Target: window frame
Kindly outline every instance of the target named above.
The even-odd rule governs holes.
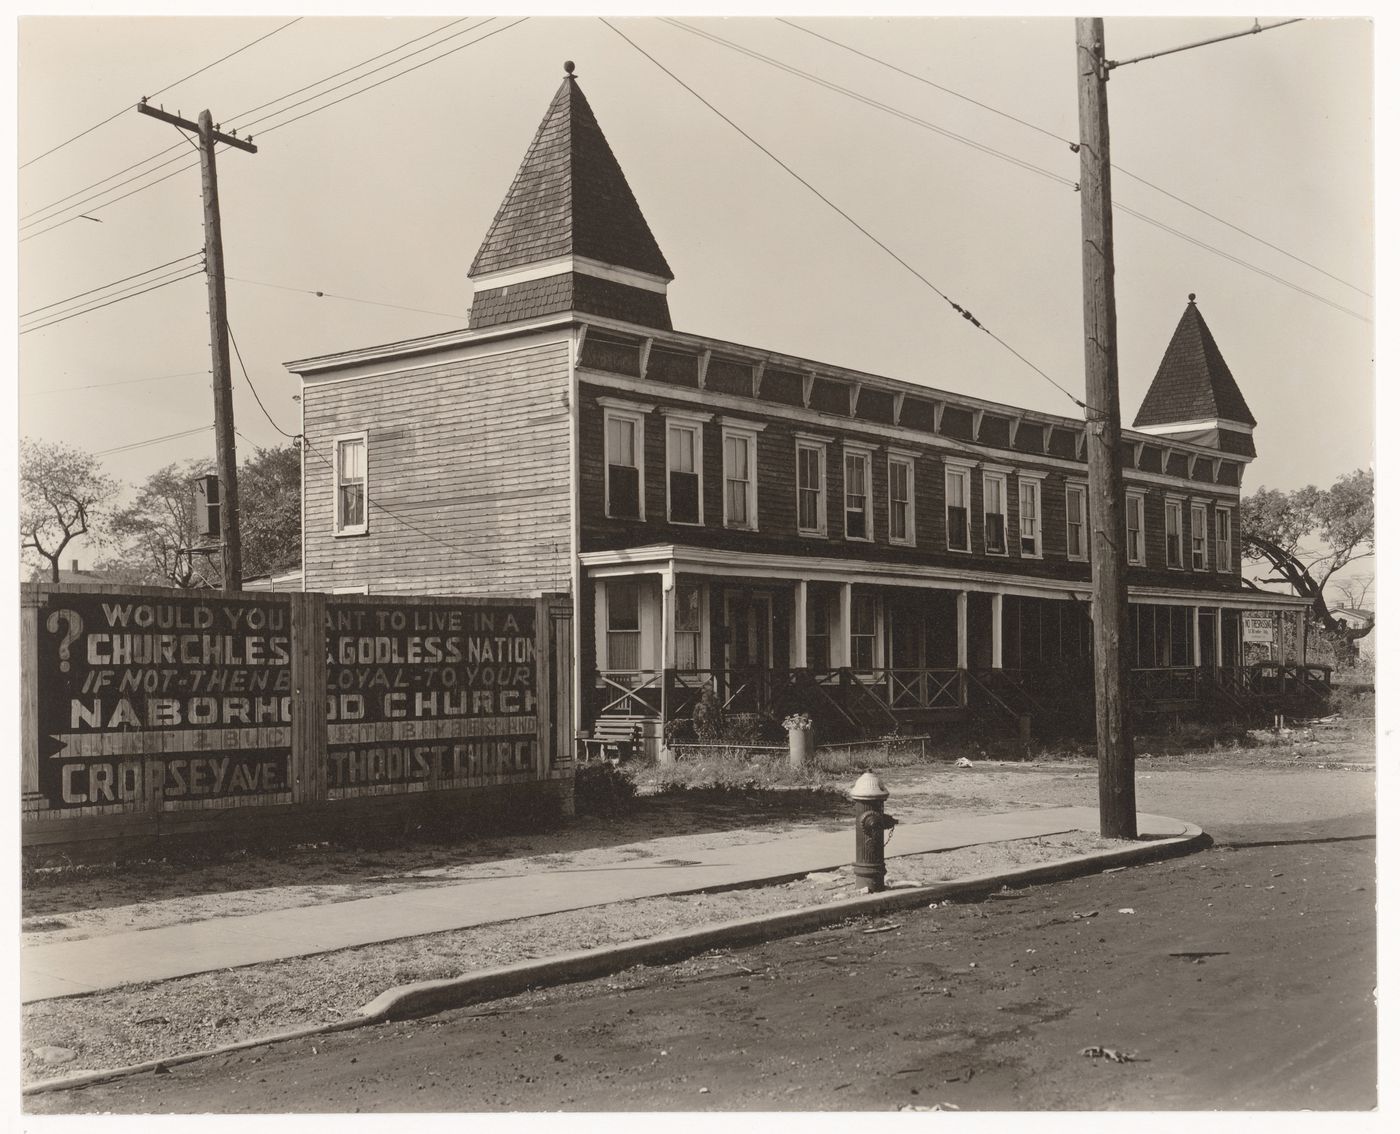
[[[686,635],[693,638],[695,648],[696,672],[708,669],[707,661],[708,617],[708,599],[709,587],[699,579],[676,580],[674,602],[675,620],[671,630],[676,664],[675,668],[679,670],[686,669],[679,664],[681,635]],[[697,596],[697,626],[693,629],[681,629],[681,602],[680,597],[682,589],[694,591]]]
[[[871,543],[875,541],[874,524],[873,459],[874,447],[847,442],[842,445],[842,501],[843,535],[847,541]],[[850,479],[850,463],[853,458],[864,465],[864,492],[863,497],[864,535],[851,535]]]
[[[604,403],[603,446],[604,486],[604,514],[606,518],[641,522],[646,520],[645,429],[646,408],[613,403]],[[613,421],[625,421],[634,427],[634,449],[636,465],[619,467],[634,467],[637,471],[637,512],[635,516],[614,514],[611,495],[612,469],[613,463],[610,459],[610,426]]]
[[[1076,562],[1088,562],[1090,546],[1089,547],[1090,527],[1088,513],[1088,493],[1086,483],[1066,482],[1066,556],[1068,560]],[[1071,497],[1076,497],[1080,503],[1080,514],[1079,523],[1082,539],[1082,551],[1075,553],[1071,536],[1073,525],[1069,502]]]
[[[1233,527],[1231,509],[1217,506],[1215,510],[1215,523],[1214,542],[1216,557],[1216,571],[1220,573],[1228,573],[1231,569],[1233,542]],[[1222,556],[1220,528],[1223,519],[1225,530],[1225,535],[1223,540],[1224,552]]]
[[[1042,483],[1045,474],[1026,470],[1017,470],[1018,496],[1018,528],[1017,543],[1021,559],[1042,559],[1044,555],[1044,517]],[[1034,547],[1032,551],[1026,551],[1024,547],[1024,491],[1027,487],[1032,489],[1034,498]]]
[[[945,458],[944,464],[945,470],[944,496],[945,506],[945,541],[948,550],[968,554],[972,554],[971,525],[971,476],[974,465],[970,462],[963,462]],[[964,528],[965,542],[960,548],[951,542],[953,527],[951,523],[951,509],[955,506],[950,503],[951,497],[949,486],[953,480],[961,482],[963,501],[962,509],[966,514]]]
[[[1010,539],[1008,530],[1009,526],[1008,472],[997,469],[984,469],[982,474],[983,500],[982,516],[983,520],[983,554],[1009,558]],[[1001,516],[1002,546],[1000,550],[991,550],[987,538],[987,518],[996,515]],[[997,484],[1000,488],[1001,507],[999,512],[989,510],[988,505],[989,496],[988,489],[989,484]]]
[[[916,505],[915,498],[916,456],[912,453],[890,449],[887,454],[888,540],[891,545],[911,547],[916,546]],[[905,469],[907,475],[906,486],[907,496],[901,510],[905,523],[905,533],[902,537],[895,534],[896,501],[894,493],[895,480],[894,469],[897,465]]]
[[[1191,527],[1190,531],[1191,549],[1191,571],[1209,571],[1209,548],[1210,536],[1207,507],[1204,502],[1192,501],[1190,507]],[[1201,542],[1200,563],[1197,566],[1196,553],[1196,520],[1199,515],[1200,519]]]
[[[746,422],[740,423],[727,418],[722,420],[721,455],[723,526],[736,530],[758,531],[759,527],[757,485],[758,437],[764,426]],[[748,517],[747,522],[740,523],[731,518],[729,483],[733,479],[730,475],[728,442],[732,439],[743,440],[746,444],[748,452],[748,476],[746,484],[746,505]]]
[[[1183,498],[1167,496],[1165,500],[1164,518],[1165,566],[1172,570],[1186,570],[1186,551],[1184,502]],[[1177,530],[1174,544],[1171,529],[1171,518],[1175,511]],[[1175,545],[1178,562],[1172,563],[1172,550]]]
[[[712,415],[686,413],[663,409],[666,430],[665,447],[667,523],[684,526],[703,527],[705,523],[704,490],[704,423],[712,419]],[[676,519],[673,513],[672,492],[672,463],[673,450],[672,445],[673,431],[691,434],[693,444],[694,474],[697,479],[697,518],[693,520]]]
[[[368,430],[362,430],[357,432],[338,435],[332,439],[333,457],[333,491],[332,496],[333,518],[333,534],[338,537],[367,535],[369,530],[368,518],[369,510]],[[342,475],[342,446],[352,442],[359,442],[363,449],[363,472],[359,480],[362,492],[363,518],[359,524],[343,524],[341,501],[341,489],[344,482]]]
[[[624,575],[606,579],[604,589],[604,664],[601,671],[611,673],[642,673],[643,604],[642,580],[635,576]],[[629,586],[635,595],[636,607],[636,627],[616,629],[613,624],[615,587]],[[635,665],[628,668],[613,665],[613,636],[621,634],[635,635],[632,639]]]
[[[858,594],[853,596],[847,646],[849,653],[849,667],[853,673],[864,675],[874,674],[882,668],[883,656],[883,636],[884,606],[880,594]],[[870,633],[857,634],[857,605],[866,602],[870,603],[871,623]],[[867,668],[857,664],[856,638],[870,641],[871,665]]]
[[[824,538],[828,537],[827,474],[827,447],[833,438],[799,432],[796,436],[795,457],[796,529],[800,536]],[[817,458],[816,513],[817,526],[813,528],[804,527],[802,523],[802,509],[803,491],[813,491],[802,486],[802,456],[803,452],[814,452]]]
[[[1125,548],[1127,566],[1146,566],[1145,491],[1129,489],[1125,491]],[[1131,519],[1136,511],[1137,526],[1136,557],[1134,555],[1135,548],[1132,534],[1134,530]]]

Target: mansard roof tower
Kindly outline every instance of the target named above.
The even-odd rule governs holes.
[[[468,273],[475,289],[469,327],[476,330],[569,311],[621,320],[665,330],[672,328],[666,290],[673,275],[574,75],[573,62],[565,62],[566,77],[554,97]]]
[[[1143,433],[1171,436],[1250,458],[1256,456],[1252,433],[1257,424],[1198,307],[1192,294],[1132,426]]]

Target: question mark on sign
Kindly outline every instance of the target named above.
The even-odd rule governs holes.
[[[70,645],[81,636],[83,625],[81,616],[75,611],[64,609],[52,611],[47,620],[47,628],[50,633],[58,633],[60,624],[67,624],[67,629],[59,645],[60,668],[64,672],[68,672],[70,668],[69,658],[70,654]]]

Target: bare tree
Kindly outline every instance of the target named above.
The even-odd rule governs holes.
[[[1335,588],[1343,597],[1348,608],[1357,611],[1364,610],[1371,595],[1375,579],[1373,574],[1363,576],[1354,576],[1338,581],[1333,584]]]
[[[131,581],[189,589],[220,585],[220,565],[218,555],[204,554],[198,549],[211,542],[198,534],[192,484],[195,477],[212,472],[212,463],[206,459],[169,465],[151,474],[139,488],[132,503],[111,516],[110,527],[121,548],[116,556],[100,565],[105,572]]]
[[[67,445],[25,438],[21,443],[20,466],[20,527],[22,556],[29,553],[48,563],[51,581],[58,582],[61,557],[72,541],[83,535],[96,545],[106,541],[98,524],[120,487],[119,482],[104,474],[95,455]]]

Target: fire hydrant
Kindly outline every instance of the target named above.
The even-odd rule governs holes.
[[[885,833],[896,825],[897,819],[884,814],[884,801],[890,796],[880,779],[873,772],[866,772],[856,782],[848,794],[856,806],[856,854],[854,869],[857,879],[864,881],[871,893],[884,890],[886,873],[884,851]]]

